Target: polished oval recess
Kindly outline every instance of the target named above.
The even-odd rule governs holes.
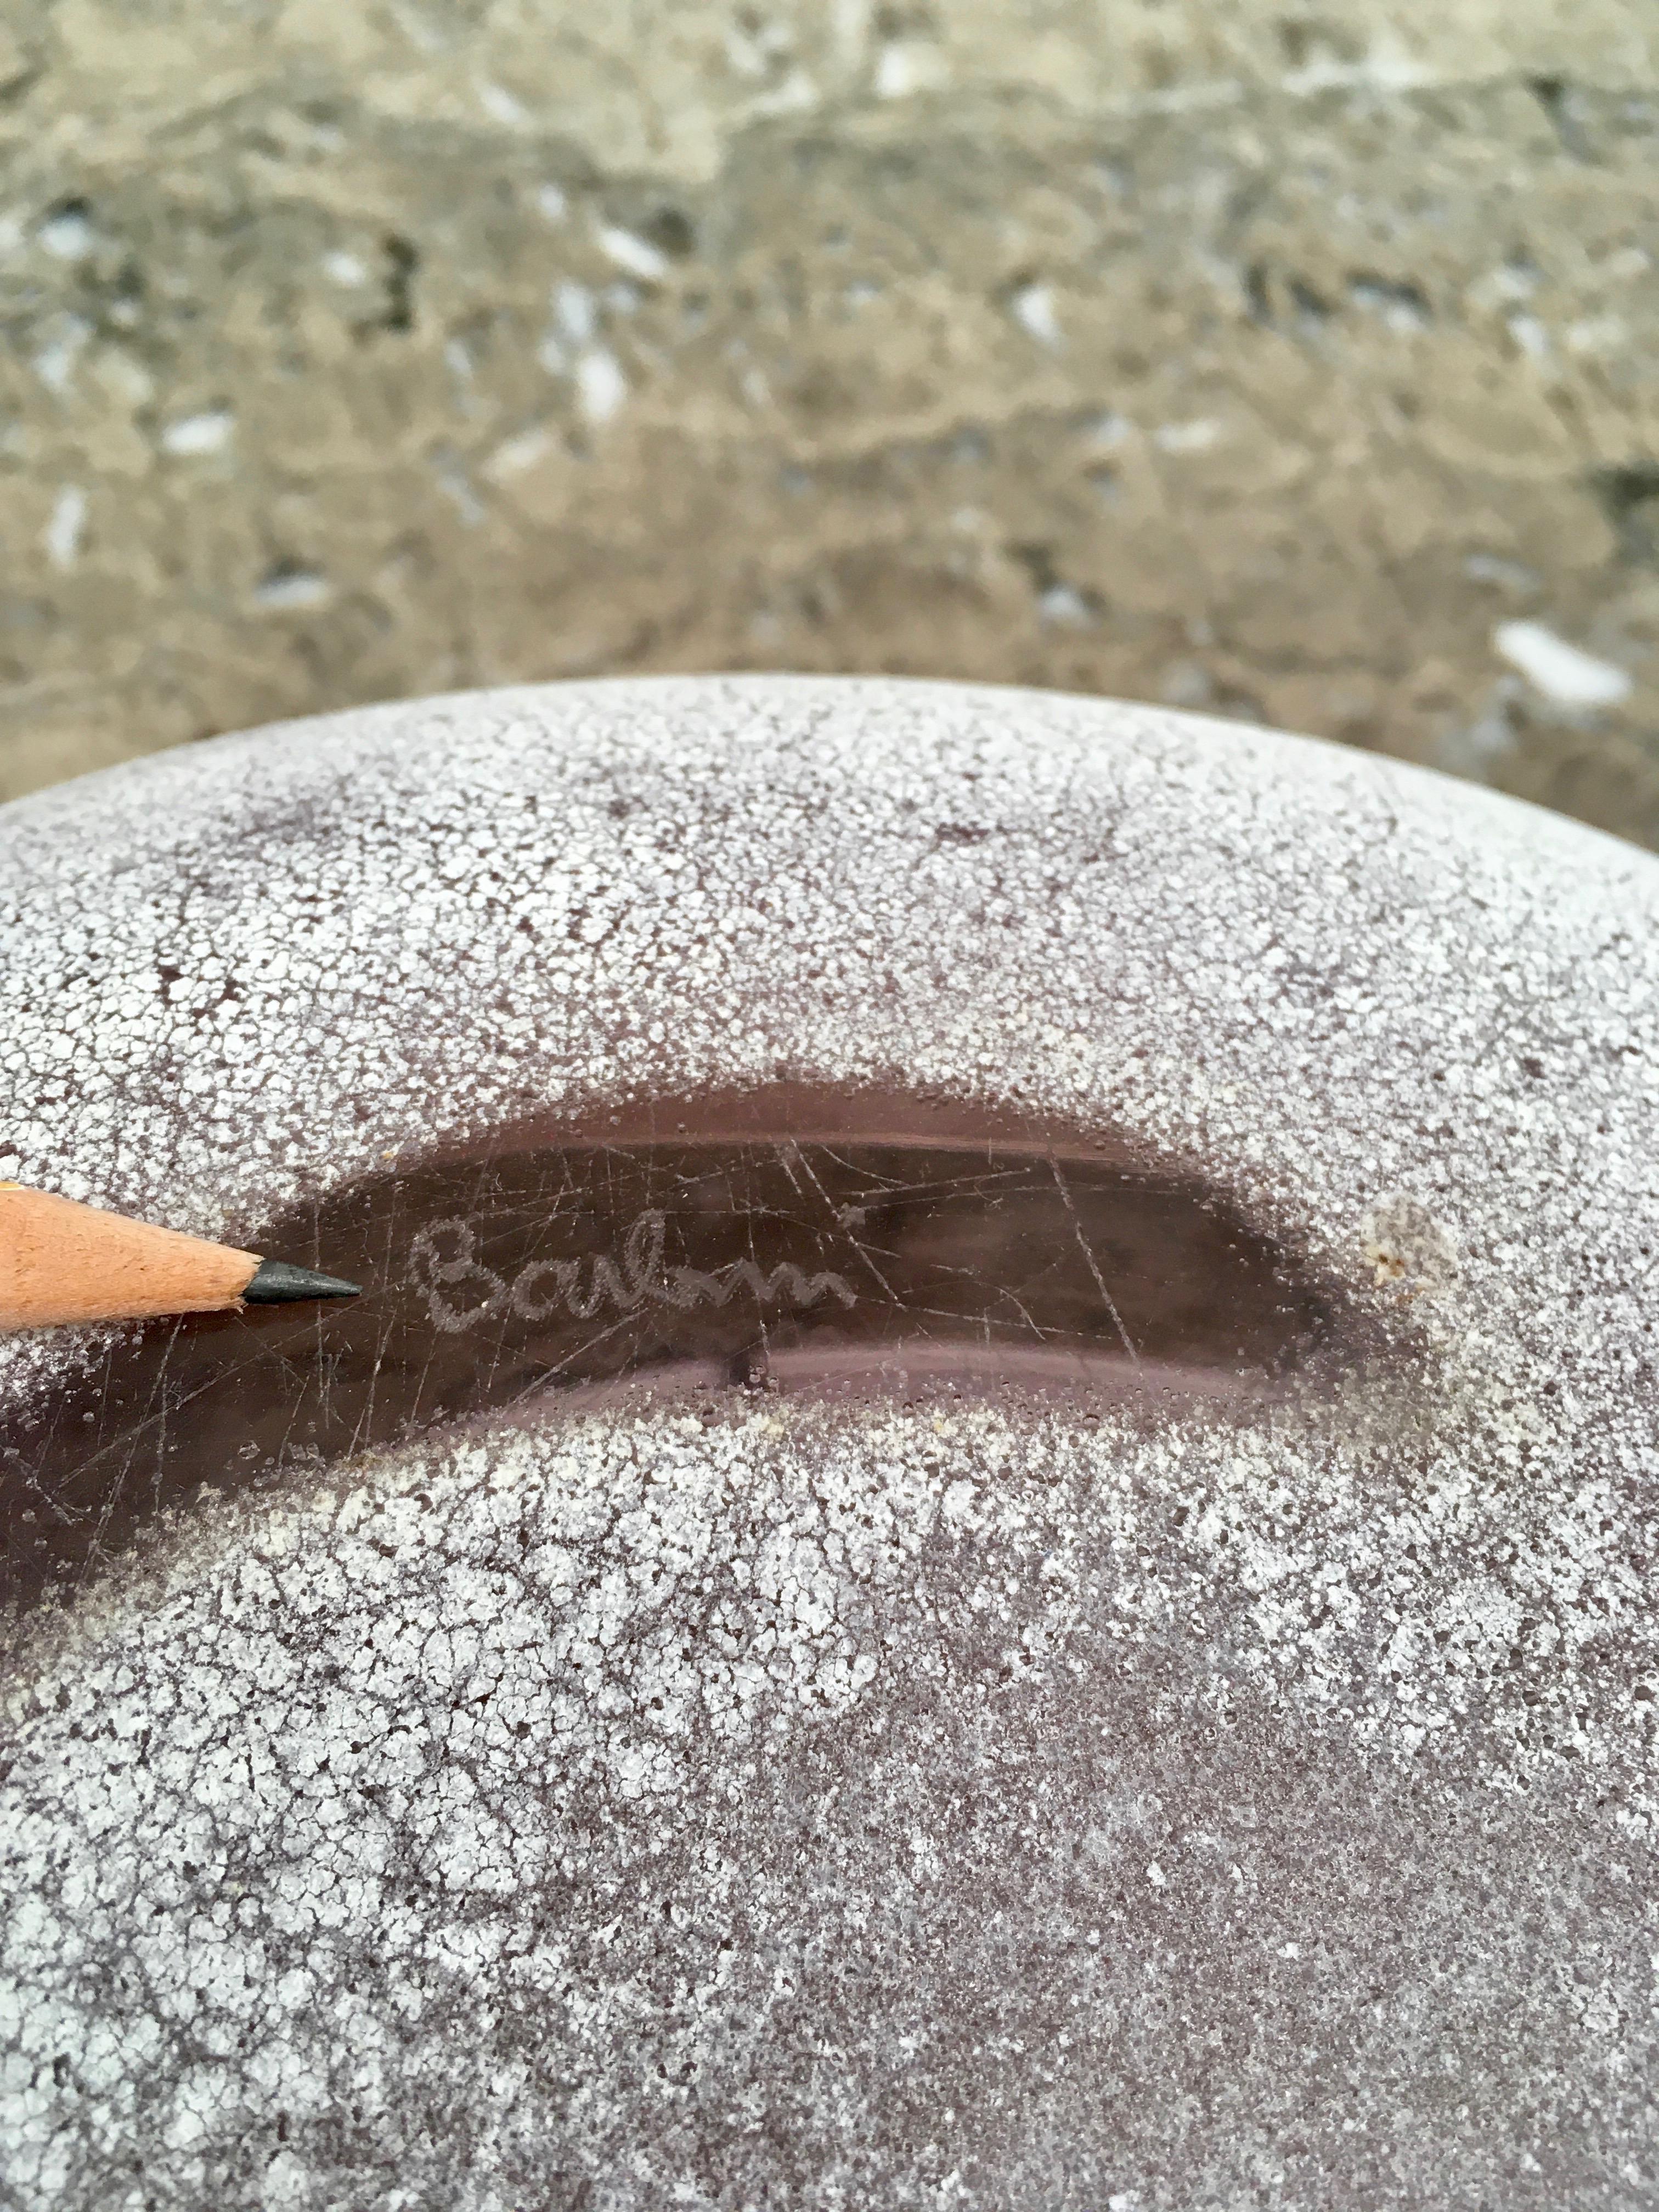
[[[533,1420],[625,1390],[713,1395],[725,1389],[833,1391],[874,1397],[985,1389],[1130,1395],[1151,1407],[1197,1395],[1254,1401],[1312,1373],[1358,1324],[1347,1297],[1200,1176],[1137,1159],[1109,1140],[912,1097],[776,1092],[746,1097],[675,1101],[585,1125],[543,1124],[388,1169],[273,1224],[252,1244],[344,1273],[365,1285],[353,1304],[197,1317],[126,1330],[91,1370],[69,1370],[42,1401],[0,1416],[7,1587],[15,1600],[81,1575],[161,1509],[210,1486],[266,1484],[446,1426],[507,1416]]]

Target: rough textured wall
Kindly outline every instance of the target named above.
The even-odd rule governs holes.
[[[1341,738],[1474,775],[1648,841],[1659,840],[1658,23],[1637,4],[1295,7],[973,0],[946,6],[633,4],[56,0],[0,35],[0,309],[6,329],[0,423],[0,796],[141,750],[283,714],[510,678],[722,665],[963,674],[1158,698]]]

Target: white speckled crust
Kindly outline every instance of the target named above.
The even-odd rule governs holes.
[[[1206,1174],[1378,1301],[1417,1291],[1411,1361],[1322,1403],[1080,1421],[1062,1404],[866,1407],[735,1399],[706,1420],[628,1405],[450,1438],[332,1470],[310,1494],[225,1499],[12,1638],[0,1796],[0,2172],[19,2207],[1633,2207],[1659,2192],[1653,1562],[1659,863],[1563,822],[1415,772],[1291,739],[1080,699],[872,682],[690,679],[507,692],[355,714],[173,754],[0,811],[0,1171],[238,1242],[289,1200],[538,1107],[774,1079],[901,1081],[1121,1132]],[[0,1419],[102,1342],[90,1333],[0,1342]]]

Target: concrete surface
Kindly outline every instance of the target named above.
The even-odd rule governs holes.
[[[0,291],[7,334],[1,407],[0,797],[147,750],[283,714],[514,678],[720,665],[956,674],[1137,696],[1322,733],[1480,777],[1643,840],[1659,841],[1659,434],[1655,424],[1659,32],[1636,5],[1371,5],[1323,13],[1261,4],[794,5],[155,4],[56,0],[0,31]]]

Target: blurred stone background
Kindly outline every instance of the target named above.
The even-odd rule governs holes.
[[[1,28],[0,797],[158,746],[344,702],[523,678],[712,666],[892,671],[1097,690],[1277,723],[1443,766],[1659,843],[1659,13],[1645,0],[23,0]]]

